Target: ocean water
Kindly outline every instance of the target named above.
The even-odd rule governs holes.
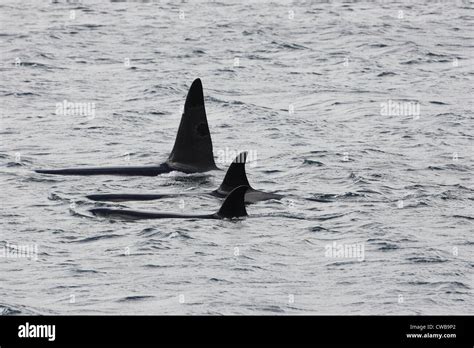
[[[324,1],[31,1],[0,1],[0,140],[0,314],[473,314],[474,223],[473,4],[467,1]],[[251,155],[246,171],[253,187],[286,195],[284,200],[261,202],[247,207],[249,217],[234,221],[186,220],[112,221],[91,216],[87,209],[99,206],[130,207],[145,210],[203,213],[217,211],[220,200],[200,194],[217,188],[226,171],[189,175],[175,172],[157,177],[55,176],[36,174],[33,169],[117,165],[152,165],[164,162],[172,148],[188,88],[196,77],[202,78],[209,124],[218,165],[226,170],[236,151],[247,150]],[[94,203],[85,198],[86,193],[197,193],[183,198],[148,202]],[[87,112],[60,113],[63,101],[85,105]]]

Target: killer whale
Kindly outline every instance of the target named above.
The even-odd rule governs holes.
[[[234,218],[247,216],[245,205],[244,197],[248,187],[246,186],[239,186],[232,191],[227,197],[217,212],[210,214],[199,214],[195,215],[189,214],[184,214],[161,212],[152,212],[121,209],[99,208],[90,209],[91,213],[97,216],[113,218],[117,218],[137,220],[142,219],[164,219],[168,218],[191,219],[217,219]]]
[[[204,172],[218,169],[214,160],[212,142],[207,120],[202,85],[201,81],[198,77],[192,84],[187,95],[183,112],[175,141],[174,146],[166,162],[157,166],[123,167],[74,168],[66,169],[41,169],[35,170],[37,173],[59,175],[114,175],[137,176],[154,176],[175,171],[180,171],[186,173]]]
[[[245,167],[247,156],[247,152],[242,152],[236,157],[227,170],[225,177],[219,188],[207,194],[220,198],[226,198],[232,190],[240,186],[247,186],[248,188],[245,195],[245,203],[248,204],[271,199],[282,199],[284,196],[277,194],[264,192],[251,187],[247,178]],[[155,200],[164,198],[188,196],[193,194],[93,194],[85,196],[88,198],[95,201],[112,201],[116,202],[131,201],[142,201]]]

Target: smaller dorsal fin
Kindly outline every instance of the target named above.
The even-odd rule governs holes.
[[[238,155],[231,164],[227,171],[224,179],[222,183],[217,190],[217,192],[222,193],[227,193],[240,186],[246,186],[251,187],[247,178],[245,169],[245,165],[247,156],[247,152],[243,152]]]
[[[221,207],[217,213],[217,216],[221,218],[233,218],[237,217],[248,216],[245,207],[245,194],[248,188],[247,186],[239,186],[232,191],[227,197],[223,203]]]

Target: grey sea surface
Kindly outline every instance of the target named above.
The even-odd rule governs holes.
[[[343,2],[293,1],[74,1],[0,1],[0,135],[0,314],[473,314],[474,223],[473,5],[466,1]],[[152,165],[164,162],[171,151],[189,86],[196,77],[201,77],[216,160],[223,170],[191,175],[174,172],[156,177],[60,176],[37,174],[33,169],[89,166]],[[261,202],[247,207],[249,217],[235,221],[189,220],[113,221],[92,216],[87,210],[94,207],[129,207],[142,210],[204,213],[217,211],[222,201],[198,194],[218,187],[236,151],[249,151],[248,176],[254,188],[286,195],[285,200]],[[84,198],[88,193],[197,193],[193,196],[146,202],[96,203]],[[65,112],[64,102],[87,109]]]

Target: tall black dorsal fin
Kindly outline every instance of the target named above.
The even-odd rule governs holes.
[[[173,149],[170,154],[167,163],[171,168],[187,172],[202,172],[214,169],[217,169],[214,159],[212,142],[210,134],[206,115],[202,85],[201,81],[198,77],[192,84],[189,90],[186,100],[183,113]]]
[[[231,164],[226,173],[225,177],[223,181],[217,190],[216,190],[218,194],[224,194],[226,195],[230,192],[235,188],[242,185],[247,186],[251,188],[246,175],[245,166],[246,161],[247,157],[247,152],[243,152],[238,155]]]
[[[245,194],[248,188],[247,186],[239,186],[232,191],[227,197],[223,203],[220,209],[217,213],[217,216],[221,218],[232,218],[237,217],[248,216],[245,207]]]

